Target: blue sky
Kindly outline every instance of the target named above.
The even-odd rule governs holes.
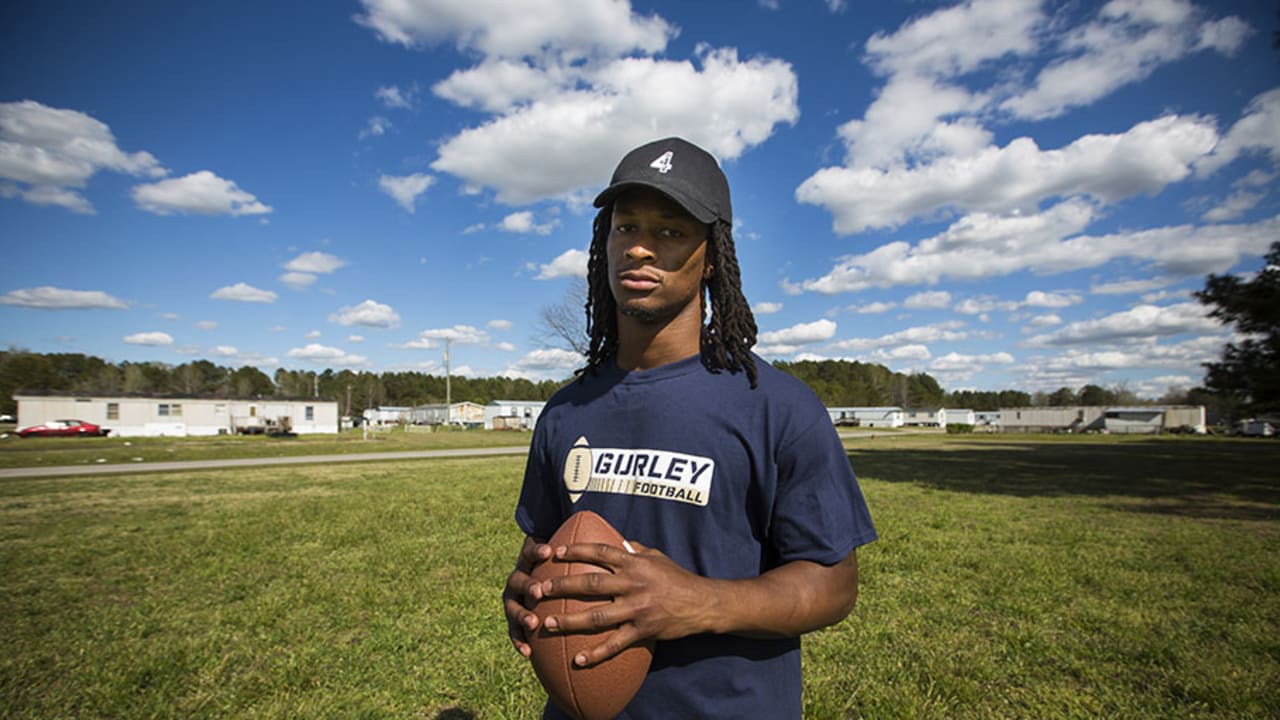
[[[1255,272],[1280,227],[1280,52],[1271,46],[1280,6],[1255,0],[857,2],[790,0],[689,3],[604,0],[362,0],[358,2],[85,3],[50,0],[4,3],[0,20],[0,344],[40,352],[82,352],[117,362],[209,360],[230,367],[444,371],[443,338],[450,338],[454,373],[566,378],[580,360],[537,336],[537,318],[584,274],[593,198],[624,151],[654,138],[681,134],[714,152],[730,177],[745,293],[756,309],[762,356],[782,360],[842,358],[931,373],[948,389],[1043,389],[1118,384],[1147,397],[1195,384],[1229,337],[1190,296],[1208,273]]]

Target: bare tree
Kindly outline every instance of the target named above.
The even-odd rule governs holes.
[[[535,325],[535,342],[544,347],[561,349],[585,355],[589,346],[585,308],[587,300],[588,288],[585,278],[574,278],[571,281],[561,302],[544,306]]]

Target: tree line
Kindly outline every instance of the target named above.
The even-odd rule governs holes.
[[[570,378],[537,382],[511,377],[446,377],[410,371],[384,372],[341,370],[308,371],[279,368],[270,376],[252,365],[230,369],[202,359],[174,366],[157,362],[110,363],[98,357],[74,353],[42,354],[13,349],[0,352],[0,413],[16,413],[15,391],[44,391],[100,395],[131,394],[244,399],[278,397],[315,397],[338,402],[341,414],[359,414],[368,408],[443,403],[448,399],[486,404],[496,400],[546,400]],[[819,361],[775,362],[775,366],[807,383],[827,406],[896,406],[906,408],[963,408],[984,411],[1008,407],[1068,405],[1131,405],[1145,403],[1123,387],[1109,389],[1089,384],[1076,391],[1065,387],[1052,392],[945,390],[927,373],[899,373],[879,364],[834,360]],[[1188,398],[1185,393],[1162,397],[1161,402],[1206,404],[1206,397]]]
[[[526,379],[502,377],[480,378],[434,376],[416,372],[374,372],[326,369],[318,372],[279,368],[271,377],[253,365],[236,368],[223,367],[202,359],[175,366],[157,362],[132,362],[110,363],[98,357],[75,353],[36,353],[12,349],[0,352],[0,413],[16,413],[15,391],[44,391],[99,395],[132,394],[241,399],[280,397],[315,397],[338,402],[341,414],[360,414],[364,409],[381,406],[404,406],[445,403],[447,397],[456,402],[467,400],[483,405],[495,400],[547,400],[564,381],[533,382]]]

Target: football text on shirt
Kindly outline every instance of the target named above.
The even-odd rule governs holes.
[[[583,492],[607,492],[682,502],[702,506],[707,506],[716,463],[710,458],[656,449],[591,448],[583,436],[572,447],[565,459],[564,481],[571,500],[575,503]]]

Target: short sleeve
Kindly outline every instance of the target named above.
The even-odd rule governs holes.
[[[826,565],[836,564],[855,548],[875,540],[877,536],[868,508],[846,453],[834,427],[824,412],[819,418],[785,440],[778,450],[778,492],[775,503],[771,535],[773,545],[780,561],[808,560]]]
[[[520,528],[528,535],[543,540],[550,538],[562,521],[554,464],[547,450],[547,415],[544,411],[536,426],[527,460],[522,487],[515,514],[515,519]]]

